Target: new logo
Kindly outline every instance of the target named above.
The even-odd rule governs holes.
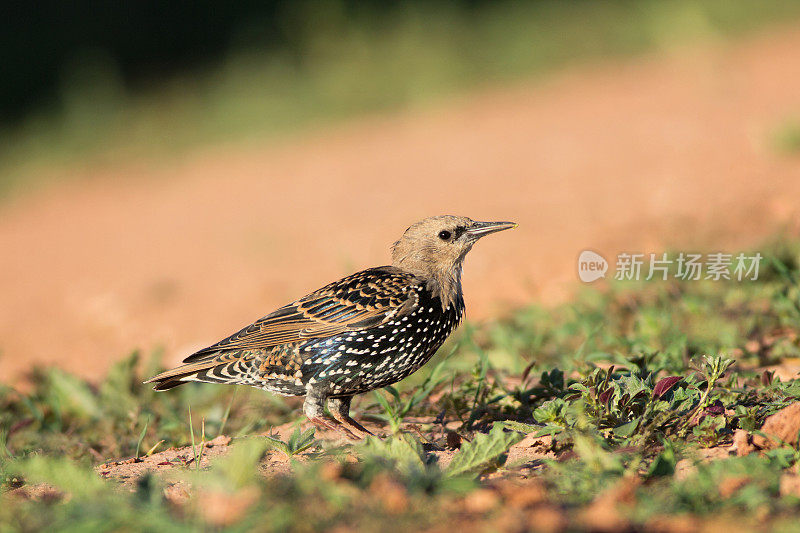
[[[590,250],[583,250],[578,257],[578,275],[581,281],[588,283],[604,277],[608,269],[608,263],[605,258],[597,253]]]

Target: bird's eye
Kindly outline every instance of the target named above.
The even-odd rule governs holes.
[[[451,232],[446,230],[442,230],[438,235],[439,238],[446,241],[446,240],[450,239],[451,235]]]

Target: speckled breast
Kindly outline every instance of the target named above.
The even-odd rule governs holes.
[[[460,296],[453,305],[443,309],[440,297],[435,297],[422,287],[416,287],[420,302],[413,313],[370,329],[348,332],[328,338],[307,343],[299,348],[304,360],[302,367],[303,383],[308,387],[323,391],[332,396],[343,396],[361,393],[387,386],[403,379],[423,366],[435,353],[457,326],[462,318],[464,307],[463,300]]]

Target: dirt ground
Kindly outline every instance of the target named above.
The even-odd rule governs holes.
[[[582,249],[591,248],[613,258],[618,252],[703,248],[736,250],[755,245],[782,228],[796,232],[800,226],[800,157],[779,154],[770,140],[777,126],[800,111],[800,30],[785,29],[733,44],[709,44],[636,59],[572,69],[547,79],[453,99],[434,108],[355,121],[284,142],[206,148],[170,161],[132,161],[112,166],[97,164],[70,171],[71,178],[0,206],[0,293],[0,381],[16,380],[34,365],[54,364],[87,377],[100,377],[110,363],[137,348],[149,351],[162,345],[168,365],[283,304],[353,270],[388,262],[388,247],[409,223],[431,214],[456,213],[479,219],[515,220],[521,227],[480,243],[466,262],[465,289],[470,318],[481,320],[515,304],[557,302],[578,285],[574,262]]]
[[[569,520],[564,506],[553,505],[542,481],[535,473],[546,459],[564,460],[574,451],[566,450],[555,451],[552,438],[529,435],[509,449],[504,468],[481,476],[482,488],[472,492],[457,503],[460,513],[483,515],[503,502],[505,513],[519,509],[536,508],[551,519],[541,529],[547,531],[560,531],[568,529]],[[171,503],[179,507],[187,504],[194,490],[186,481],[169,481],[170,474],[186,468],[195,468],[195,456],[191,447],[165,450],[143,458],[108,462],[97,466],[96,470],[102,478],[116,481],[121,489],[134,490],[137,480],[147,472],[163,475],[168,482],[164,494]],[[689,479],[697,470],[697,464],[760,452],[775,446],[761,435],[778,439],[787,434],[793,434],[795,441],[786,441],[795,445],[800,421],[800,403],[795,403],[769,417],[762,428],[763,433],[752,438],[743,430],[738,430],[733,442],[696,450],[691,458],[684,458],[676,464],[675,478],[679,480]],[[636,530],[623,510],[634,501],[636,489],[644,482],[638,475],[629,475],[599,494],[592,502],[577,512],[577,521],[593,531],[623,531]],[[200,493],[200,502],[209,508],[205,518],[214,522],[235,522],[252,502],[242,505],[241,500],[233,495]],[[646,531],[720,531],[720,517],[711,517],[706,524],[699,518],[688,515],[654,516]],[[291,474],[293,468],[292,461],[280,452],[272,451],[260,462],[260,474],[268,477]],[[201,468],[208,468],[216,458],[230,451],[231,437],[221,436],[197,448]],[[407,500],[406,490],[388,480],[381,480],[372,485],[374,492],[382,495],[384,505]],[[752,479],[734,476],[726,479],[719,487],[720,494],[727,498],[748,485]],[[780,494],[800,494],[800,478],[794,472],[785,472],[780,479]],[[433,447],[427,451],[445,470],[457,450],[449,445],[444,448]],[[21,496],[34,499],[53,497],[52,489],[43,485],[17,489]],[[434,419],[406,420],[404,431],[419,432],[425,425],[429,430]],[[329,460],[322,474],[328,478],[339,476],[341,468]],[[270,434],[286,439],[292,430],[292,423],[271,430]],[[299,454],[291,459],[301,462],[309,460],[310,456]],[[319,436],[325,439],[337,439],[331,432],[322,432]],[[371,424],[370,429],[380,434],[384,428]],[[748,530],[740,524],[729,531]],[[428,437],[443,436],[435,430]],[[500,526],[499,530],[520,530]],[[730,526],[725,518],[723,525]]]
[[[216,457],[226,454],[230,449],[232,438],[225,436],[220,436],[204,444],[201,455],[199,442],[193,452],[191,446],[180,448],[172,448],[136,459],[130,458],[105,462],[94,469],[103,477],[115,480],[126,486],[133,486],[139,477],[147,472],[164,473],[188,467],[195,468],[195,450],[200,458],[200,468],[207,468]],[[552,449],[552,438],[529,435],[509,449],[506,461],[516,475],[527,476],[534,470],[542,467],[544,459],[555,459],[559,457]],[[434,418],[417,418],[409,417],[403,423],[402,430],[419,436],[423,442],[444,436],[445,427],[453,436],[462,423],[455,421],[444,425],[434,424]],[[271,451],[261,464],[261,473],[267,476],[291,473],[290,458],[278,451]],[[449,446],[444,448],[432,446],[427,452],[445,470],[457,451]],[[317,430],[316,436],[334,445],[355,443],[335,432],[327,430]],[[287,440],[296,427],[294,422],[268,429],[264,434]],[[387,428],[371,422],[365,422],[365,426],[379,437],[386,437],[389,433]],[[305,420],[300,427],[305,430],[312,426]],[[298,454],[293,458],[303,460],[307,458],[305,454]],[[460,447],[462,437],[456,437]],[[439,429],[427,431],[432,426]]]

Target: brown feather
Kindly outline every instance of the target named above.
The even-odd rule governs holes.
[[[393,318],[412,313],[416,306],[417,296],[411,288],[420,282],[411,275],[392,267],[378,267],[357,273],[330,284],[276,311],[223,340],[184,359],[184,364],[149,379],[146,383],[158,382],[156,389],[161,390],[179,385],[198,373],[223,364],[230,364],[244,350],[268,350],[278,346],[331,336],[347,331],[356,331],[376,326]]]
[[[347,331],[353,331],[375,326],[392,318],[413,312],[416,297],[409,289],[420,282],[412,276],[392,267],[379,267],[360,272],[328,285],[265,317],[216,344],[189,356],[184,362],[188,363],[203,360],[205,355],[211,355],[221,350],[266,349],[281,345],[334,335]],[[380,278],[381,284],[372,284],[371,295],[365,296],[363,290],[371,278]]]

